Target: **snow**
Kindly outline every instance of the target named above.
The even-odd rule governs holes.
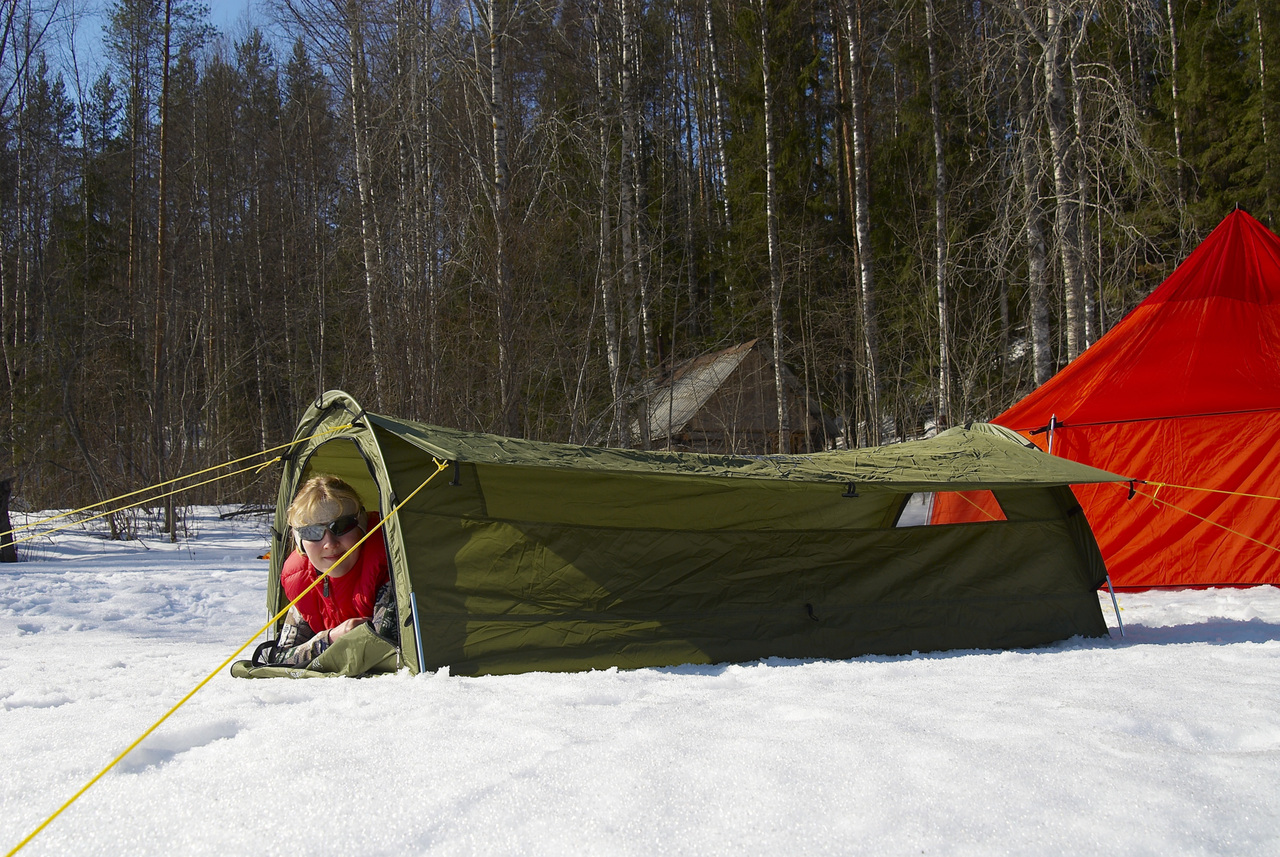
[[[433,674],[305,681],[232,679],[224,670],[22,850],[22,854],[460,854],[1275,855],[1280,842],[1280,589],[1253,589],[1120,594],[1127,638],[1070,641],[1036,650],[961,652],[814,662],[775,660],[746,664],[472,678]],[[266,520],[219,520],[217,508],[195,509],[176,546],[146,532],[141,542],[109,542],[92,523],[20,546],[27,561],[0,567],[0,847],[14,847],[234,651],[265,622]]]

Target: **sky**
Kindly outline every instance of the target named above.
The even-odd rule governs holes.
[[[88,66],[95,66],[103,60],[102,44],[103,30],[112,4],[111,0],[59,0],[62,11],[77,18],[75,38],[81,63]],[[222,34],[232,38],[237,36],[244,22],[251,17],[266,18],[260,10],[263,4],[262,0],[203,0],[209,8],[209,22]]]
[[[21,851],[23,855],[209,854],[440,855],[1219,855],[1273,857],[1280,843],[1280,588],[1120,593],[1127,636],[1119,637],[1108,597],[1101,600],[1112,636],[1011,651],[959,651],[838,661],[769,659],[750,663],[472,678],[407,672],[363,679],[240,680],[221,672]],[[11,849],[244,643],[265,622],[267,520],[197,508],[185,519],[177,545],[159,538],[157,520],[143,516],[137,542],[111,542],[91,523],[23,544],[21,564],[0,564],[0,847]]]
[[[225,34],[231,32],[233,27],[250,7],[251,0],[206,0],[210,8],[210,20],[212,24]]]

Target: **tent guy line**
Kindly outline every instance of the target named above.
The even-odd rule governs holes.
[[[18,544],[43,537],[129,509],[137,507],[199,487],[251,471],[259,471],[279,461],[279,456],[266,462],[253,465],[199,482],[171,489],[163,493],[144,498],[140,500],[81,519],[77,519],[50,529],[30,533],[20,538],[12,540],[12,544]],[[7,533],[1,535],[9,535],[19,529],[35,527],[76,512],[72,511],[41,521],[24,524]]]
[[[991,520],[997,520],[997,517],[991,512],[980,504],[975,502],[962,492],[957,493],[957,497],[977,510]]]
[[[1191,491],[1195,491],[1256,499],[1276,501],[1280,503],[1280,496],[1260,494],[1222,489],[1200,487],[1148,480],[1134,480],[1144,484],[1156,486],[1160,488],[1170,488]]]
[[[1149,493],[1135,489],[1135,493],[1150,500],[1155,508],[1159,509],[1164,506],[1186,514],[1203,522],[1250,541],[1270,550],[1280,553],[1280,547],[1265,542],[1220,523],[1190,511],[1168,501],[1159,499],[1159,487],[1184,487],[1182,486],[1164,486],[1160,483],[1147,483],[1159,486],[1155,493]],[[1208,489],[1189,489],[1193,490],[1210,490]],[[1268,499],[1280,499],[1280,498],[1264,498]]]
[[[20,530],[37,527],[150,491],[172,485],[222,468],[227,467],[303,443],[326,434],[341,431],[351,427],[350,425],[330,427],[309,437],[297,438],[286,443],[231,460],[154,484],[111,498],[17,526],[8,531],[0,533],[0,537],[12,535]],[[252,470],[261,470],[281,460],[281,455],[270,460],[202,482],[181,487],[140,501],[115,508],[86,519],[78,519],[75,523],[90,521],[186,490],[204,485]],[[46,535],[67,528],[58,527],[51,530],[43,531],[36,535]],[[23,538],[13,543],[27,540]]]
[[[101,770],[4,856],[13,857],[77,800],[204,687],[260,636],[266,633],[293,606],[323,581],[327,579],[332,568],[339,566],[369,538],[380,531],[384,524],[440,473],[448,467],[448,462],[435,459],[436,468],[418,487],[366,532],[360,539],[326,570],[250,637],[234,652]]]

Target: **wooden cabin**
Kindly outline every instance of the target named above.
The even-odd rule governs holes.
[[[770,351],[757,339],[683,362],[663,376],[649,382],[643,394],[639,417],[632,422],[631,431],[635,447],[726,454],[769,454],[778,453],[778,414],[774,365]],[[794,454],[829,449],[836,436],[835,426],[825,418],[818,402],[807,394],[795,374],[784,366],[789,443],[787,451]]]

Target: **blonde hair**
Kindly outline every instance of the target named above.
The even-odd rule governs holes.
[[[361,529],[367,529],[367,517],[360,495],[347,483],[334,475],[320,474],[309,478],[298,491],[287,511],[287,520],[290,528],[328,522],[344,515],[359,515]]]

